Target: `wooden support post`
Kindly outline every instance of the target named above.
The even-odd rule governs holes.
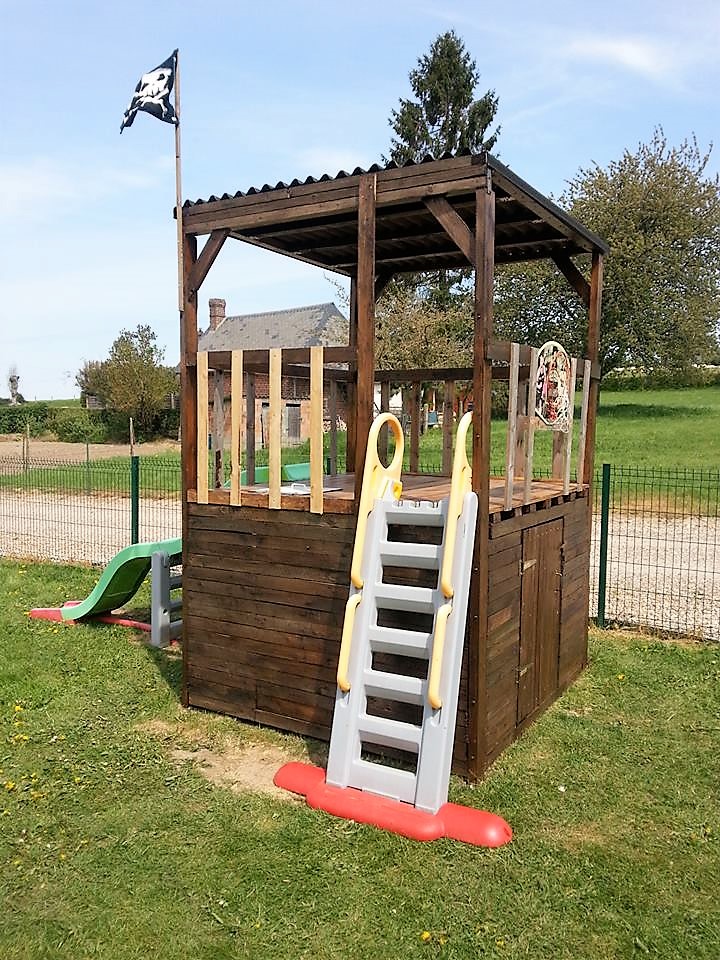
[[[256,387],[255,374],[249,372],[246,376],[246,482],[250,486],[255,485],[255,461],[256,439]]]
[[[528,381],[526,430],[525,443],[525,457],[523,475],[524,483],[523,502],[526,506],[530,502],[533,473],[534,439],[536,419],[536,389],[538,369],[539,348],[532,348],[531,353],[530,372]]]
[[[187,492],[197,486],[197,378],[196,371],[198,339],[197,322],[197,298],[190,298],[185,289],[185,302],[181,320],[180,364],[181,374],[181,394],[183,398],[181,409],[181,435],[183,455],[182,459],[183,503],[187,503]],[[186,235],[184,239],[183,254],[183,267],[186,274],[191,269],[197,258],[197,241],[195,235]],[[188,533],[184,508],[183,513],[183,545],[188,543]],[[204,405],[207,407],[207,396]]]
[[[230,390],[231,416],[230,446],[231,454],[230,504],[238,507],[241,503],[241,470],[242,426],[243,358],[243,350],[233,350],[231,356],[231,386]]]
[[[495,246],[495,198],[488,173],[487,183],[476,191],[474,342],[472,480],[473,490],[478,494],[478,515],[471,588],[468,663],[469,677],[468,770],[470,778],[477,779],[483,774],[487,761],[487,659],[489,588],[489,566],[488,562],[490,454],[492,362],[489,358],[489,347],[492,335]]]
[[[410,392],[410,445],[409,468],[410,473],[419,473],[419,446],[421,417],[422,413],[421,408],[421,383],[415,382],[411,385]]]
[[[375,284],[375,207],[377,176],[373,174],[361,176],[359,183],[358,230],[357,320],[357,367],[355,457],[355,502],[359,502],[367,443],[373,412],[374,362]]]
[[[209,402],[208,387],[208,352],[198,352],[197,357],[197,434],[196,449],[197,453],[195,486],[197,493],[197,503],[208,504],[208,450],[209,428],[209,415],[208,406]]]
[[[388,464],[388,440],[389,432],[386,424],[381,430],[378,437],[378,452],[380,457],[384,464]],[[381,412],[389,412],[390,390],[390,381],[383,381],[380,386],[380,404]]]
[[[577,460],[577,489],[581,491],[585,480],[585,455],[587,428],[588,409],[590,389],[590,376],[592,364],[591,360],[585,359],[583,367],[583,392],[581,412],[581,418],[579,438]]]
[[[224,394],[225,372],[221,370],[215,370],[213,374],[213,408],[212,431],[213,469],[213,489],[221,489],[224,482],[224,464],[223,460],[224,448]]]
[[[569,388],[569,395],[570,399],[568,415],[568,429],[566,434],[564,434],[565,440],[564,454],[565,458],[563,473],[563,493],[567,495],[570,490],[570,478],[572,450],[574,411],[574,399],[577,370],[577,359],[573,357],[571,360],[571,366]]]
[[[588,322],[587,355],[594,365],[599,361],[599,341],[603,278],[603,257],[599,252],[593,252],[590,286],[590,302]],[[586,443],[584,453],[584,464],[583,473],[584,481],[591,486],[593,481],[594,457],[596,420],[599,397],[600,379],[591,378],[586,433]]]
[[[310,348],[310,513],[323,514],[323,355],[323,346],[315,346]]]
[[[524,477],[524,467],[526,446],[527,428],[528,402],[528,379],[519,379],[517,394],[517,411],[518,421],[516,433],[515,474],[516,478]]]
[[[329,389],[329,424],[330,428],[329,433],[329,473],[332,475],[337,475],[337,394],[338,390],[337,381],[334,377],[330,380]]]
[[[444,384],[443,404],[442,443],[442,461],[441,471],[443,476],[450,476],[452,472],[453,440],[454,434],[454,421],[453,406],[455,387],[454,381],[446,380]]]
[[[353,351],[353,358],[350,362],[349,369],[352,376],[347,385],[347,402],[346,409],[347,427],[346,450],[346,472],[355,472],[356,456],[357,397],[357,282],[356,278],[352,277],[350,288],[349,315],[349,344]]]
[[[509,388],[508,399],[508,417],[506,447],[506,469],[504,503],[504,507],[507,511],[512,508],[514,487],[516,447],[517,443],[517,410],[519,370],[520,345],[512,342],[511,347]]]
[[[273,509],[281,509],[281,464],[282,442],[282,420],[281,409],[282,405],[281,382],[282,353],[281,349],[270,349],[269,354],[269,421],[268,426],[269,448],[269,493],[268,508]]]

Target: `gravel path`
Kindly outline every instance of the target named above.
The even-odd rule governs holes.
[[[653,627],[720,641],[720,518],[697,517],[669,518],[625,514],[611,517],[609,534],[606,621]],[[129,541],[130,503],[128,497],[95,495],[49,495],[38,492],[22,493],[0,488],[0,555],[70,562],[105,564]],[[142,498],[140,502],[140,541],[153,541],[181,535],[181,511],[179,498],[171,499]],[[596,520],[591,561],[591,614],[596,615],[599,524]]]
[[[130,536],[130,501],[128,497],[97,495],[49,495],[38,492],[28,492],[19,495],[9,489],[0,489],[0,555],[68,562],[105,564],[122,548],[128,545]],[[181,535],[181,505],[178,497],[174,499],[141,498],[139,505],[139,530],[141,542],[152,542]]]

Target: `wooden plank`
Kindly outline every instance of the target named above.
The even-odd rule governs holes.
[[[377,174],[360,176],[358,200],[357,308],[357,362],[355,460],[355,499],[359,502],[368,436],[373,416],[374,390],[375,264],[376,208]]]
[[[409,404],[410,426],[410,443],[409,468],[411,473],[415,473],[419,472],[419,453],[421,410],[421,389],[419,383],[413,383],[410,390]]]
[[[323,360],[323,346],[315,346],[310,349],[310,512],[314,514],[323,514],[323,509]]]
[[[592,258],[591,279],[591,293],[588,324],[587,353],[592,363],[597,363],[599,356],[599,343],[603,277],[603,256],[595,251]],[[589,397],[583,472],[584,482],[591,486],[593,478],[594,456],[596,421],[599,398],[599,379],[592,378]]]
[[[255,460],[256,438],[255,424],[256,410],[256,394],[255,375],[247,372],[245,389],[246,395],[246,477],[248,485],[253,485],[255,481]]]
[[[455,383],[452,378],[444,381],[443,402],[442,443],[442,460],[441,473],[446,476],[451,476],[452,470],[454,427],[454,414],[453,405],[455,390]]]
[[[565,435],[563,475],[563,493],[568,494],[570,490],[570,480],[572,449],[574,410],[574,402],[577,366],[577,359],[573,357],[571,360],[571,367],[569,389],[570,401],[568,415],[568,429]]]
[[[282,416],[281,373],[282,349],[270,349],[269,354],[269,421],[268,428],[269,450],[269,465],[268,480],[269,486],[268,503],[269,509],[281,509],[281,463],[282,441]]]
[[[517,409],[520,347],[519,343],[511,343],[509,392],[508,397],[508,423],[506,441],[506,465],[504,507],[507,510],[512,508],[513,504],[517,428]]]
[[[197,439],[196,443],[197,457],[197,465],[195,482],[198,502],[203,503],[208,503],[208,445],[209,423],[208,398],[208,357],[207,352],[198,352],[197,357]]]
[[[408,384],[414,382],[440,383],[447,380],[458,381],[472,381],[474,373],[472,367],[450,367],[446,368],[415,368],[403,370],[375,370],[375,381],[380,383],[387,382]]]
[[[198,291],[221,250],[229,234],[229,229],[219,229],[212,231],[196,261],[191,266],[186,281],[186,296],[190,299],[195,299]]]
[[[389,461],[388,450],[389,429],[386,423],[381,429],[378,438],[378,453],[383,463],[387,465]],[[390,381],[385,381],[381,383],[380,392],[380,404],[381,412],[389,412],[390,400]]]
[[[241,506],[241,465],[242,435],[242,402],[243,380],[243,350],[232,350],[231,377],[231,429],[230,433],[231,463],[230,503],[234,506]]]
[[[560,631],[561,567],[561,548],[563,533],[563,523],[561,519],[540,527],[541,557],[538,596],[538,613],[539,639],[537,680],[538,684],[537,697],[538,704],[546,704],[558,688],[558,676]]]
[[[426,197],[424,201],[425,205],[464,255],[471,265],[475,266],[475,237],[473,232],[444,196],[437,196],[433,197]]]
[[[349,368],[352,378],[347,387],[347,399],[346,412],[347,424],[346,447],[346,471],[355,473],[357,459],[356,454],[357,446],[356,442],[357,414],[357,355],[358,333],[357,286],[357,278],[352,275],[350,283],[349,314],[349,344],[352,351],[352,356],[348,363]]]
[[[534,437],[535,425],[535,396],[538,368],[539,348],[531,348],[530,373],[528,383],[528,394],[527,407],[528,415],[526,420],[525,449],[525,460],[523,470],[524,485],[523,498],[523,503],[528,504],[531,499],[531,489],[533,474]]]
[[[224,480],[224,371],[213,371],[213,407],[212,428],[211,432],[213,457],[212,467],[213,473],[213,489],[223,489]]]
[[[565,277],[570,285],[576,292],[586,308],[589,308],[590,302],[590,286],[588,282],[567,254],[559,252],[551,253],[551,258],[561,272]]]
[[[577,486],[580,491],[585,481],[585,454],[587,431],[587,424],[590,389],[590,374],[589,370],[591,363],[589,360],[585,360],[583,366],[584,371],[583,378],[583,389],[580,430],[579,437],[577,459]]]
[[[486,721],[488,698],[486,678],[486,651],[488,632],[492,627],[492,619],[488,613],[488,582],[489,498],[492,364],[487,355],[492,336],[494,275],[495,198],[490,182],[486,181],[476,192],[475,229],[476,244],[475,261],[473,376],[473,399],[472,486],[478,497],[478,517],[471,586],[469,617],[470,622],[468,668],[469,677],[468,686],[469,711],[468,730],[468,767],[470,777],[476,779],[482,775],[486,748]]]
[[[338,392],[337,381],[331,378],[329,388],[329,410],[328,408],[330,426],[329,435],[329,471],[332,476],[336,475],[338,471],[337,456],[337,396]]]
[[[188,504],[190,490],[197,487],[197,367],[198,327],[197,298],[190,298],[185,290],[185,302],[180,319],[180,386],[182,395],[180,434],[182,446],[181,480],[182,512],[183,557],[187,560]],[[183,290],[185,289],[185,277],[197,258],[197,239],[193,236],[184,236],[182,252]],[[183,705],[187,705],[186,658],[183,654],[183,673],[181,698]],[[183,650],[188,637],[185,623],[183,629]]]

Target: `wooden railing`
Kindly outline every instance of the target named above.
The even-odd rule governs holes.
[[[228,502],[237,507],[243,503],[241,450],[245,449],[245,484],[252,487],[256,479],[255,447],[256,375],[267,372],[269,392],[267,445],[269,454],[267,504],[270,509],[280,509],[282,505],[282,376],[298,376],[309,381],[310,447],[309,506],[312,513],[323,513],[323,471],[324,359],[341,351],[319,347],[287,350],[202,352],[197,353],[197,466],[196,497],[198,503],[209,503],[211,486],[214,491],[224,489],[225,463],[225,400],[229,395],[230,417],[230,481]],[[210,391],[211,383],[213,417],[210,425]],[[247,400],[243,410],[243,394]]]

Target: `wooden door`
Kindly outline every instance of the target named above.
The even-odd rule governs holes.
[[[519,649],[517,722],[521,721],[552,697],[558,686],[562,547],[563,535],[563,520],[559,519],[524,530],[522,539],[520,644]]]

